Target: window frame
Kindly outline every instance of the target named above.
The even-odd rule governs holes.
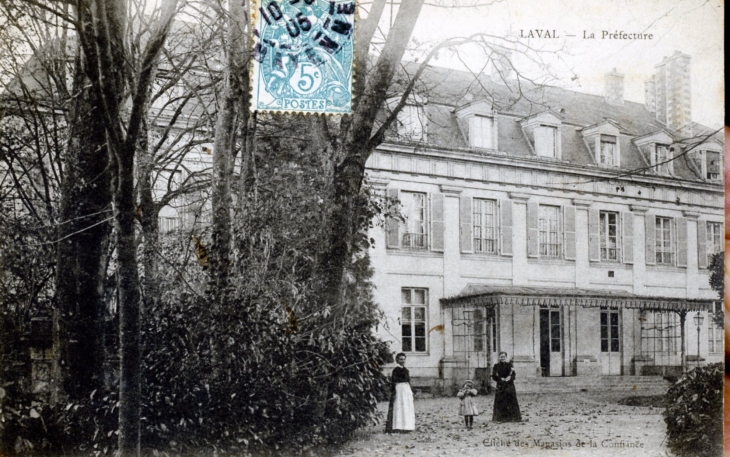
[[[723,342],[724,328],[715,324],[714,315],[719,311],[724,311],[722,301],[712,301],[712,311],[707,315],[708,323],[708,353],[714,354],[715,353],[724,352],[724,346]]]
[[[534,137],[535,139],[534,144],[535,154],[539,157],[559,158],[558,144],[558,140],[559,130],[557,126],[546,124],[540,124],[535,126],[534,131]],[[552,154],[544,154],[538,146],[538,139],[537,141],[539,131],[548,131],[552,133]],[[541,141],[540,145],[544,144]]]
[[[615,308],[601,307],[600,312],[600,330],[601,352],[604,353],[621,353],[621,322],[619,309]],[[613,322],[614,317],[616,322]]]
[[[401,351],[410,354],[428,354],[429,347],[428,340],[428,310],[429,296],[427,288],[411,287],[403,287],[401,290],[401,302],[399,323],[401,328]],[[414,292],[423,292],[423,303],[414,303],[416,294]],[[416,320],[416,309],[423,309],[423,320]],[[409,309],[409,319],[405,320],[404,309]],[[420,339],[423,343],[423,350],[418,350],[418,342]],[[407,325],[409,329],[409,335],[405,335],[404,331]],[[422,329],[423,335],[418,336],[419,328]],[[409,344],[405,345],[408,338]]]
[[[405,230],[400,236],[400,245],[402,249],[419,250],[428,250],[428,242],[428,194],[424,192],[401,191],[400,197],[403,210],[403,215],[405,219],[404,225]],[[419,218],[414,218],[412,213],[416,210],[415,201],[416,196],[422,197],[422,203],[418,208],[420,213]],[[411,199],[406,204],[406,198]],[[413,231],[414,228],[418,230]]]
[[[675,249],[676,247],[676,230],[674,224],[674,219],[670,217],[660,216],[655,216],[655,259],[657,265],[675,265],[676,257]],[[665,236],[668,232],[668,241]]]
[[[499,253],[498,244],[499,240],[498,231],[498,207],[497,200],[491,199],[473,198],[472,208],[473,252],[477,253],[495,255]],[[489,214],[485,211],[490,204],[492,209],[491,220],[491,226],[487,224],[486,219]],[[485,237],[484,233],[491,229],[492,238]],[[491,249],[485,249],[485,245],[489,245],[491,241]]]
[[[651,164],[657,173],[670,175],[673,174],[673,160],[671,160],[671,144],[661,143],[653,143],[651,159]],[[660,152],[660,148],[666,151],[664,157]]]
[[[425,106],[413,103],[407,103],[401,108],[396,117],[396,133],[398,137],[404,138],[410,140],[427,142],[427,118],[425,110]]]
[[[489,116],[476,114],[469,118],[468,122],[469,124],[469,143],[470,147],[478,149],[495,149],[494,132],[494,128],[495,120],[493,116]],[[488,121],[488,128],[484,129],[484,121]],[[485,141],[485,131],[487,134],[487,141]],[[474,124],[479,123],[479,126]]]
[[[547,205],[539,204],[538,209],[538,257],[546,259],[563,259],[562,244],[562,207],[555,205]],[[549,209],[554,212],[555,220],[553,221],[546,216],[550,216],[545,213]],[[548,222],[554,222],[555,224],[555,231],[549,225],[546,229],[544,226]],[[556,242],[551,243],[553,236]]]
[[[610,263],[620,263],[621,259],[621,251],[620,216],[618,212],[614,211],[605,211],[601,210],[599,213],[599,243],[600,261]],[[611,236],[609,231],[610,227],[610,221],[604,221],[604,219],[608,219],[610,215],[615,217],[614,226],[614,248],[609,247],[609,243]],[[611,259],[608,255],[610,249],[613,249],[615,258]]]
[[[619,149],[618,141],[618,137],[614,135],[604,134],[599,134],[598,143],[599,147],[598,154],[598,164],[606,166],[618,166],[618,157],[617,157]],[[613,146],[611,156],[611,163],[608,163],[603,159],[609,155],[604,154],[604,144],[612,144]],[[606,139],[612,138],[614,141],[604,141],[604,137]]]
[[[706,243],[705,247],[706,249],[707,263],[708,269],[711,264],[712,256],[715,254],[724,250],[724,238],[723,225],[721,222],[711,221],[706,221]]]

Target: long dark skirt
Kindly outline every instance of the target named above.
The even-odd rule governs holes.
[[[498,385],[495,397],[493,413],[493,421],[498,422],[521,422],[521,415],[514,384],[511,380],[510,382],[501,383]]]

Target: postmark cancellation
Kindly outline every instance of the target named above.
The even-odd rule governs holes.
[[[356,4],[355,0],[257,0],[252,11],[252,22],[254,26],[254,40],[251,111],[323,113],[328,114],[347,114],[351,112]]]

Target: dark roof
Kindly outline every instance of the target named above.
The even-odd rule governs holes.
[[[434,146],[446,148],[469,148],[468,139],[459,127],[454,110],[483,99],[489,102],[498,113],[498,148],[500,152],[521,156],[534,155],[522,130],[520,121],[529,116],[548,111],[561,118],[562,160],[578,165],[589,165],[595,162],[582,137],[581,129],[610,121],[620,128],[621,170],[634,170],[647,167],[647,160],[633,143],[632,139],[667,129],[644,104],[627,101],[619,105],[608,103],[604,97],[551,86],[539,86],[510,80],[509,85],[494,80],[488,75],[475,75],[468,72],[430,66],[424,71],[415,87],[415,91],[427,99],[427,115],[428,119],[427,142]],[[700,177],[688,164],[685,157],[675,162],[674,173],[677,178],[700,181]],[[405,63],[400,74],[396,76],[396,88],[403,87],[410,75],[415,73],[418,64]],[[695,124],[694,131],[704,133],[712,131],[707,127]]]
[[[711,310],[713,300],[647,296],[642,296],[619,290],[539,287],[513,286],[493,286],[469,284],[458,295],[440,299],[441,304],[445,306],[494,306],[500,304],[512,304],[534,306],[556,306],[611,307],[634,308],[655,311],[704,311]]]

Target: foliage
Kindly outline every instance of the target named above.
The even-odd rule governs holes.
[[[720,301],[724,298],[724,278],[725,274],[724,261],[724,251],[722,252],[718,252],[712,255],[709,268],[711,273],[709,280],[711,288],[718,293]],[[712,317],[714,324],[720,328],[724,328],[724,313],[722,309],[719,309]]]
[[[668,390],[666,402],[668,406],[664,414],[667,430],[668,443],[673,452],[680,456],[721,456],[723,452],[723,370],[721,362],[703,367],[698,367],[687,374]]]

